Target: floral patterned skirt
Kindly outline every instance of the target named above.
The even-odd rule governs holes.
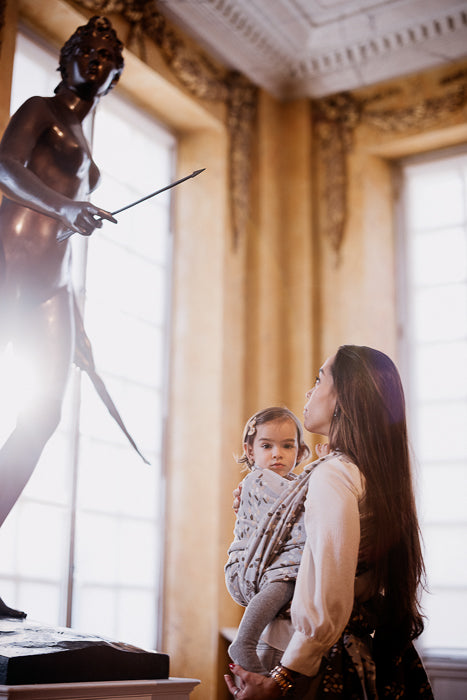
[[[371,628],[371,618],[361,609],[354,609],[351,619],[339,641],[333,646],[322,663],[320,671],[306,690],[298,688],[294,695],[295,700],[317,700],[326,698],[328,700],[380,700],[387,698],[394,700],[433,700],[433,695],[427,675],[420,658],[413,644],[409,642],[402,651],[394,652]]]

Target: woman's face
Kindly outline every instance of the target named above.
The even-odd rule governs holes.
[[[74,50],[73,54],[66,65],[66,82],[69,87],[87,99],[104,94],[109,88],[117,73],[115,52],[112,45],[108,40],[98,37],[86,37]]]
[[[307,401],[304,408],[304,426],[310,432],[326,436],[328,435],[333,414],[335,410],[337,397],[332,376],[331,369],[335,356],[335,354],[327,359],[319,371],[319,375],[313,388],[306,393]]]

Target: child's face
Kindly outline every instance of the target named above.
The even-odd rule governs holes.
[[[287,475],[294,467],[298,459],[299,447],[297,432],[297,427],[291,419],[287,419],[270,421],[258,426],[252,446],[245,445],[244,448],[249,458],[258,468],[271,470],[282,476]]]

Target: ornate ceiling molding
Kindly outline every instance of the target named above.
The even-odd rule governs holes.
[[[313,80],[317,82],[331,73],[337,73],[347,68],[358,71],[372,61],[391,60],[391,55],[399,53],[404,50],[415,50],[430,41],[445,40],[449,41],[451,35],[458,33],[465,33],[467,26],[467,12],[465,8],[452,8],[438,13],[434,16],[413,20],[405,25],[390,31],[383,31],[377,34],[369,35],[363,40],[343,42],[341,46],[335,47],[328,51],[324,50],[294,63],[290,67],[290,75],[296,83]]]
[[[420,71],[467,55],[467,3],[460,0],[336,0],[324,3],[319,0],[226,0],[160,0],[160,7],[167,16],[186,31],[223,64],[239,70],[253,82],[280,99],[299,97],[317,98],[393,78],[411,71]]]

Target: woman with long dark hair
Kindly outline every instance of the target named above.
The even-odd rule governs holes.
[[[276,620],[263,637],[263,664],[272,669],[267,676],[247,672],[237,665],[230,665],[237,681],[226,675],[226,682],[233,695],[241,700],[277,698],[284,696],[298,698],[433,698],[429,682],[412,642],[424,629],[418,596],[425,576],[410,465],[403,389],[397,369],[386,354],[368,347],[343,346],[321,366],[314,388],[308,392],[304,413],[304,427],[311,432],[328,436],[331,458],[306,468],[302,479],[308,481],[305,509],[306,541],[293,598],[290,621]]]

